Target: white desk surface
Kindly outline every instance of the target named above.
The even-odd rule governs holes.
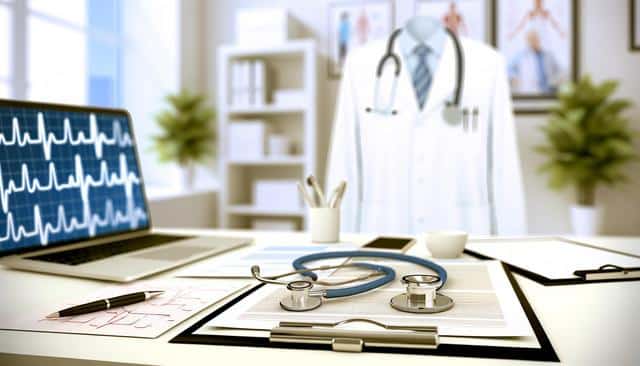
[[[197,364],[220,365],[238,364],[269,365],[293,363],[303,365],[365,364],[369,366],[380,365],[481,365],[516,364],[515,360],[495,360],[430,356],[362,353],[356,354],[320,351],[223,346],[173,344],[167,343],[176,335],[212,311],[214,305],[156,339],[136,339],[132,338],[15,331],[0,331],[0,364],[68,364],[75,360],[164,365],[193,365]],[[640,361],[640,281],[567,286],[545,287],[525,278],[515,275],[518,281],[543,326],[563,364],[572,365],[639,365]],[[0,292],[1,296],[0,317],[7,317],[24,312],[46,314],[47,303],[62,301],[100,288],[105,282],[10,270],[0,266]],[[247,231],[192,231],[191,234],[251,236],[259,243],[293,243],[308,242],[308,236],[301,233],[262,233]],[[640,238],[622,238],[600,237],[581,240],[597,245],[640,255]],[[425,256],[426,248],[420,240],[410,253]],[[362,242],[370,239],[372,236],[343,236],[343,240]],[[174,270],[152,277],[158,278],[171,276]],[[520,364],[541,364],[537,362],[520,362]]]

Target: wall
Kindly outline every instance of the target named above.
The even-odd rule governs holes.
[[[151,153],[151,136],[158,134],[159,128],[154,120],[154,116],[164,105],[164,95],[174,91],[179,87],[179,49],[173,46],[182,44],[178,36],[180,20],[178,17],[180,1],[176,0],[163,0],[160,7],[157,0],[144,0],[146,1],[123,2],[123,28],[126,39],[124,51],[129,57],[124,57],[121,67],[123,84],[122,89],[123,107],[131,112],[134,123],[141,163],[146,183],[152,185],[165,183],[172,171],[167,166],[159,163],[155,154]]]
[[[173,193],[152,195],[149,199],[149,208],[151,212],[153,228],[209,228],[217,226],[217,211],[218,197],[217,192],[209,190],[193,191],[187,194],[177,193]]]
[[[640,52],[629,53],[629,13],[628,0],[580,0],[579,12],[581,25],[580,44],[581,53],[579,62],[583,73],[591,73],[596,80],[612,78],[622,80],[618,96],[632,99],[636,106],[629,114],[636,130],[640,130]],[[205,21],[206,52],[200,75],[207,81],[206,89],[211,97],[215,99],[216,81],[215,51],[218,44],[234,42],[234,11],[239,8],[256,7],[286,7],[305,28],[305,35],[316,39],[321,53],[319,91],[323,99],[319,100],[319,124],[322,131],[319,137],[320,152],[327,150],[338,82],[327,78],[327,55],[328,0],[273,0],[268,2],[256,0],[218,0],[204,3]],[[537,175],[536,170],[542,159],[531,148],[542,141],[538,128],[545,120],[544,116],[520,116],[516,118],[527,201],[530,233],[539,234],[565,233],[570,231],[568,209],[573,197],[572,192],[552,192],[547,189],[544,177]],[[598,193],[598,200],[606,210],[605,230],[606,234],[640,234],[640,165],[630,167],[632,183],[613,189],[603,188]],[[325,157],[323,153],[318,155],[323,173]],[[640,152],[640,141],[636,149]]]

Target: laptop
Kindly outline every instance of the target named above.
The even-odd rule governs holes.
[[[11,268],[121,282],[131,281],[213,255],[252,243],[250,238],[220,237],[203,237],[168,235],[153,232],[130,116],[126,110],[46,104],[0,99],[0,264]]]

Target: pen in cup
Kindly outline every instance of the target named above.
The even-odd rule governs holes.
[[[346,183],[345,181],[341,181],[339,185],[335,187],[332,193],[329,203],[329,207],[334,208],[339,207],[343,195],[346,188]]]
[[[328,204],[323,193],[321,188],[320,187],[317,180],[314,175],[309,175],[306,180],[307,185],[313,188],[313,190],[315,194],[318,198],[318,203],[317,207],[328,207]]]
[[[315,207],[314,199],[310,196],[308,192],[300,182],[298,182],[297,185],[299,191],[307,205],[312,208]]]

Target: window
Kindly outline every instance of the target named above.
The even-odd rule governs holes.
[[[46,0],[30,0],[28,10],[28,34],[27,61],[28,99],[86,104],[110,107],[121,106],[120,91],[119,69],[122,45],[121,28],[122,9],[121,0],[68,0],[64,2],[54,2]]]
[[[164,96],[179,89],[179,0],[68,0],[62,1],[40,0],[0,0],[0,96],[50,102],[125,108],[131,111],[145,178],[148,183],[161,182],[166,179],[166,167],[158,165],[156,156],[150,150],[151,136],[157,132],[153,117],[163,105]]]

